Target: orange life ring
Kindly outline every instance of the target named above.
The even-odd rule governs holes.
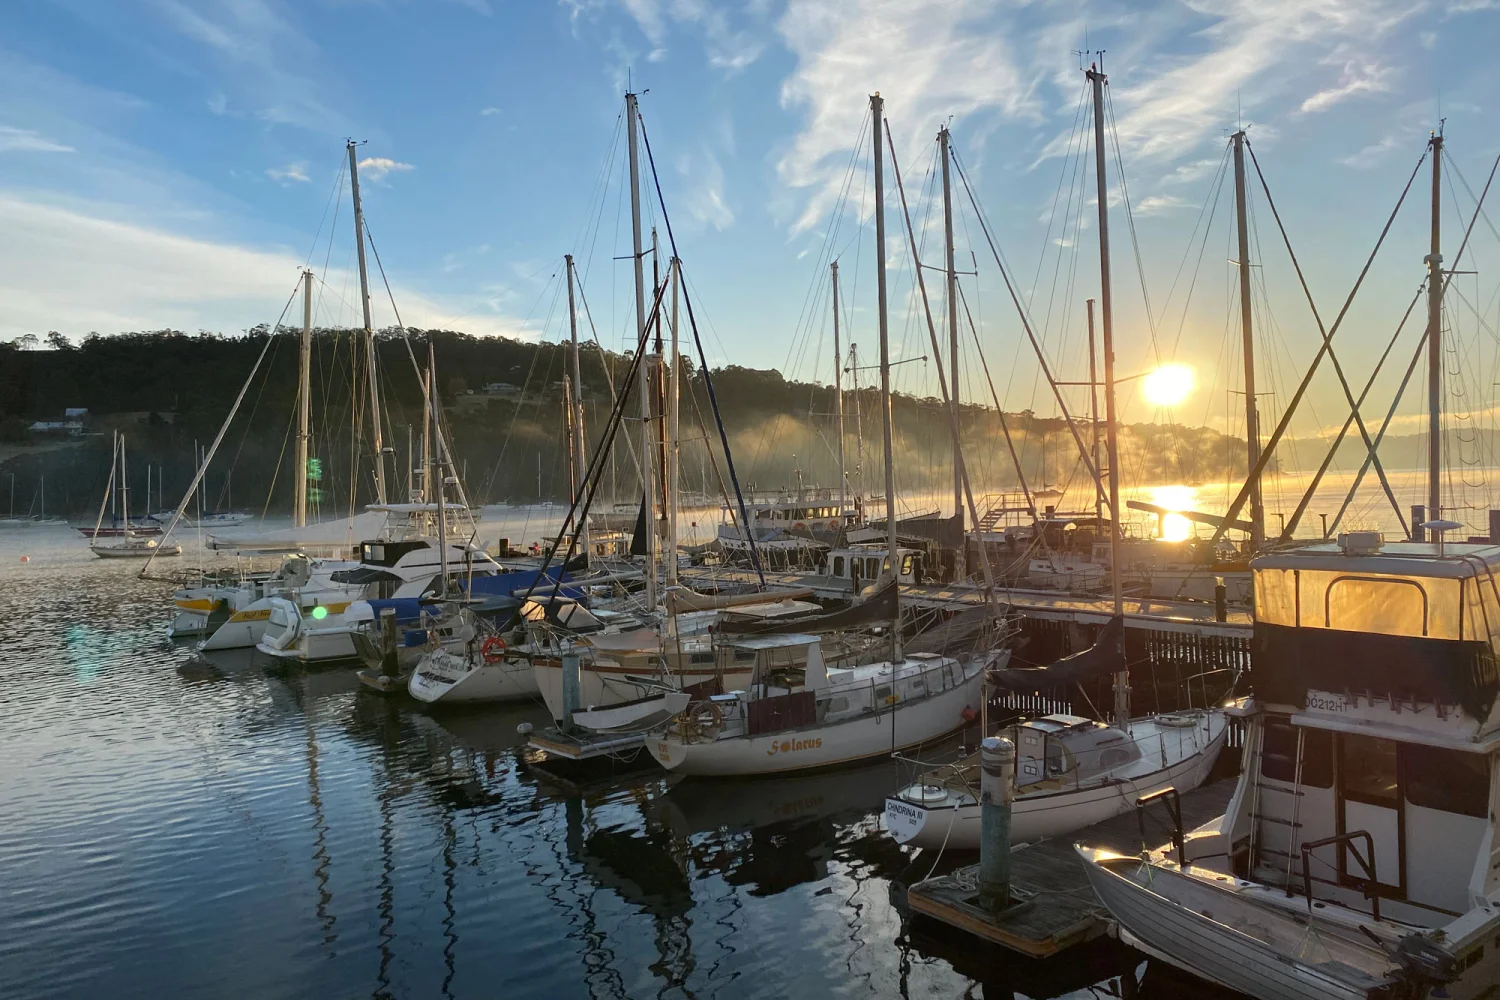
[[[499,636],[489,636],[483,643],[481,649],[481,656],[486,663],[495,663],[504,659],[507,647],[505,641]]]
[[[830,519],[828,522],[828,527],[830,531],[837,531],[839,527],[839,521],[836,519]]]
[[[798,521],[793,524],[793,530],[804,530],[806,526],[804,522]]]

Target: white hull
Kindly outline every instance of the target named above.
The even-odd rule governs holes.
[[[657,677],[646,672],[594,667],[585,663],[580,672],[580,701],[582,709],[604,707],[637,700],[650,692],[637,678],[650,681],[657,686],[689,687],[711,681],[719,674],[711,664],[701,671],[685,670],[669,676]],[[561,719],[564,715],[561,664],[554,660],[538,660],[532,669],[537,692],[541,695],[554,719]],[[749,685],[751,670],[724,672],[722,689],[731,690]]]
[[[1214,916],[1209,916],[1157,893],[1093,861],[1094,853],[1081,848],[1091,886],[1133,944],[1152,955],[1197,976],[1261,1000],[1365,1000],[1385,981],[1349,964],[1352,957],[1368,970],[1369,964],[1388,965],[1370,941],[1360,945],[1331,934],[1311,935],[1295,911],[1279,915],[1267,907],[1233,903],[1225,891],[1216,905],[1207,889],[1193,900]],[[1286,935],[1285,947],[1277,947],[1221,921],[1234,921],[1253,912],[1256,932],[1271,938],[1278,930]],[[1238,891],[1267,891],[1239,881]],[[1164,878],[1173,885],[1184,880],[1172,873]],[[1300,948],[1305,957],[1292,954]]]
[[[1135,809],[1136,799],[1172,785],[1182,793],[1202,784],[1211,772],[1224,745],[1227,728],[1223,714],[1211,715],[1212,733],[1199,749],[1162,768],[1077,789],[1020,794],[1012,805],[1011,840],[1017,843],[1064,835]],[[896,796],[886,799],[885,814],[886,829],[896,841],[916,848],[976,851],[980,848],[981,808],[977,803],[926,807]]]
[[[965,725],[963,710],[979,706],[982,671],[975,669],[973,675],[949,690],[878,713],[829,724],[767,734],[686,743],[671,732],[646,739],[648,750],[664,768],[686,775],[719,776],[775,774],[840,765],[881,756],[938,738]]]
[[[528,661],[481,662],[470,669],[462,656],[441,650],[422,658],[408,680],[408,692],[416,700],[430,704],[480,703],[535,699],[539,693],[533,669]]]

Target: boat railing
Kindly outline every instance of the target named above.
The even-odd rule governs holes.
[[[1017,759],[1017,791],[1044,790],[1077,790],[1096,783],[1124,764],[1147,758],[1157,758],[1164,769],[1171,763],[1166,741],[1175,733],[1177,759],[1182,759],[1189,750],[1198,751],[1212,740],[1212,731],[1194,720],[1191,724],[1177,725],[1141,738],[1116,741],[1083,750],[1068,750],[1061,755]],[[978,754],[974,748],[959,747],[951,751],[953,757],[897,753],[892,757],[915,770],[924,784],[961,785],[969,794],[978,795]],[[1007,737],[1020,747],[1020,727],[1018,723],[997,730],[991,734]],[[1039,774],[1027,775],[1023,769],[1031,763],[1039,764]]]
[[[1175,858],[1180,867],[1187,867],[1188,863],[1185,853],[1185,838],[1182,817],[1180,795],[1174,786],[1169,786],[1152,793],[1138,798],[1136,802],[1136,811],[1141,838],[1143,856],[1149,849],[1146,831],[1146,813],[1151,804],[1159,801],[1164,803],[1172,824],[1172,842],[1175,849]]]
[[[1345,858],[1352,857],[1363,871],[1365,876],[1363,880],[1355,880],[1366,899],[1370,900],[1372,908],[1371,915],[1376,922],[1380,920],[1380,901],[1373,838],[1371,834],[1363,830],[1356,830],[1318,840],[1302,843],[1300,850],[1305,895],[1310,915],[1314,906],[1313,887],[1310,866],[1312,852],[1323,847],[1340,845]],[[1362,855],[1355,845],[1355,841],[1363,839],[1367,852]]]

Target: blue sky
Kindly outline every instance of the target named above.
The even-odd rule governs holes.
[[[0,12],[0,338],[55,329],[71,336],[168,326],[233,332],[277,317],[305,260],[326,276],[319,321],[354,323],[348,205],[330,209],[347,135],[361,139],[367,217],[406,322],[552,339],[565,331],[557,284],[563,253],[577,253],[601,340],[618,347],[630,321],[628,209],[619,194],[623,155],[615,140],[627,78],[637,88],[712,359],[831,380],[825,268],[833,253],[844,261],[848,332],[873,359],[873,262],[865,170],[848,170],[872,90],[883,92],[915,215],[927,219],[923,260],[940,263],[933,200],[924,197],[936,129],[946,118],[999,241],[1064,377],[1081,378],[1082,297],[1096,294],[1098,268],[1087,183],[1067,234],[1052,217],[1083,83],[1074,49],[1103,48],[1141,257],[1158,322],[1153,348],[1122,200],[1112,216],[1121,370],[1176,356],[1199,371],[1199,390],[1178,418],[1235,429],[1232,275],[1227,187],[1205,244],[1192,239],[1237,116],[1245,121],[1320,308],[1331,321],[1441,114],[1462,175],[1477,193],[1500,144],[1491,46],[1500,23],[1496,0],[1203,0],[1139,3],[988,3],[977,0],[572,0],[511,3],[489,0],[11,0]],[[1351,378],[1361,384],[1421,277],[1427,192],[1424,174],[1341,334]],[[1051,409],[968,207],[962,206],[958,258],[981,273],[970,281],[988,359],[1007,408]],[[1264,258],[1266,383],[1284,397],[1318,340],[1260,193],[1252,199]],[[912,300],[911,269],[894,196],[888,205],[894,351],[906,358],[929,352]],[[1500,238],[1483,223],[1467,260],[1477,311],[1496,326],[1490,263]],[[1337,383],[1320,377],[1306,428],[1341,422]],[[1454,247],[1473,204],[1455,187],[1443,224]],[[914,392],[936,391],[930,364],[904,365],[897,384]],[[972,350],[966,348],[965,395],[988,395]],[[1483,336],[1479,320],[1453,306],[1455,327]],[[1191,300],[1174,276],[1199,268]],[[377,294],[377,323],[392,318]],[[1153,416],[1136,400],[1130,418]]]

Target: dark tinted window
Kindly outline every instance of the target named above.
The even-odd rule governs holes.
[[[1339,734],[1340,754],[1340,781],[1345,798],[1366,803],[1395,807],[1398,797],[1398,744],[1392,741],[1351,734]]]
[[[1297,779],[1296,773],[1298,728],[1283,722],[1267,722],[1265,726],[1262,761],[1262,772],[1265,777],[1293,784]],[[1302,786],[1328,788],[1332,786],[1332,741],[1330,732],[1309,728],[1301,728],[1304,742],[1301,781]]]
[[[1404,768],[1406,799],[1413,805],[1459,814],[1483,818],[1488,815],[1490,782],[1488,759],[1481,754],[1407,744],[1401,747],[1402,764]]]

